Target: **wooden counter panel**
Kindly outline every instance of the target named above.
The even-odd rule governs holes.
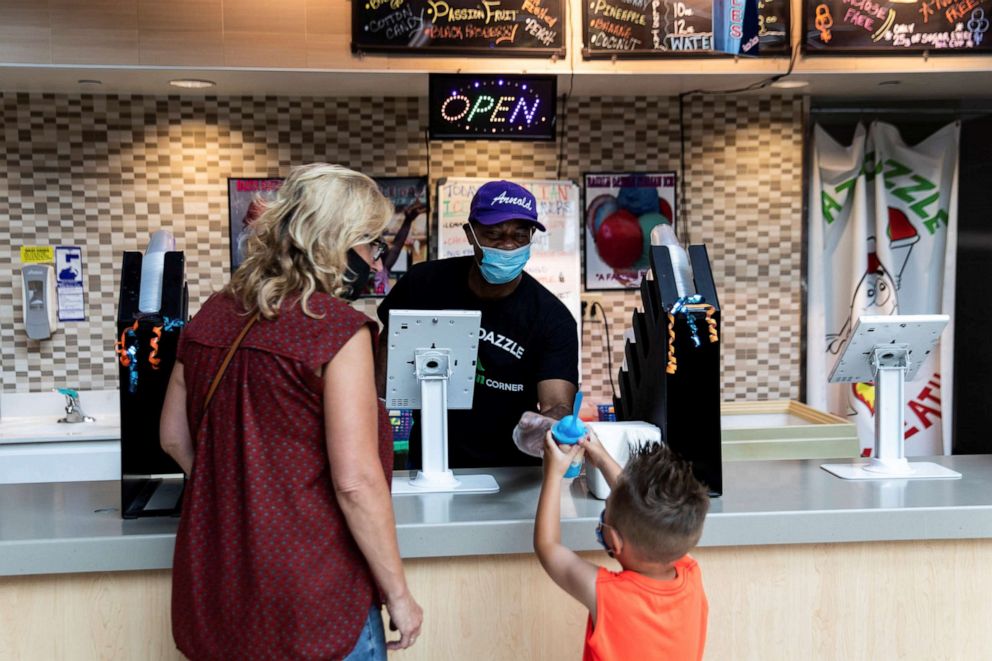
[[[992,571],[992,540],[709,548],[697,551],[711,608],[706,659],[973,659],[984,658],[992,647]],[[547,579],[534,556],[518,555],[407,561],[410,586],[427,613],[423,634],[414,649],[390,656],[400,661],[577,660],[581,655],[586,612]],[[178,659],[169,628],[170,574],[166,571],[151,571],[0,578],[0,659],[86,660],[91,659]],[[607,561],[604,554],[586,554],[594,562]]]

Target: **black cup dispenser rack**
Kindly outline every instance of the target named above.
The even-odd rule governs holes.
[[[634,312],[631,321],[633,340],[628,337],[625,346],[625,364],[619,375],[619,397],[613,398],[617,420],[636,420],[652,423],[661,429],[663,440],[682,457],[691,462],[696,477],[706,484],[713,496],[722,494],[720,396],[720,328],[721,312],[706,247],[702,245],[691,245],[688,250],[695,293],[691,295],[680,295],[671,255],[666,246],[652,246],[650,253],[651,274],[641,281],[641,309]]]
[[[127,251],[123,257],[115,342],[115,351],[118,368],[121,418],[121,512],[124,519],[152,516],[173,516],[179,513],[184,480],[182,470],[159,446],[159,423],[167,386],[175,363],[180,334],[187,319],[188,293],[185,277],[185,257],[182,251],[165,252],[162,276],[161,307],[157,313],[139,312],[139,296],[141,285],[143,253]]]

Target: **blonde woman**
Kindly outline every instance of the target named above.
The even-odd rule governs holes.
[[[378,239],[393,210],[370,178],[340,166],[316,164],[295,168],[257,221],[247,243],[245,259],[227,287],[210,298],[184,331],[163,409],[160,433],[162,446],[189,476],[174,557],[172,608],[173,633],[178,649],[192,659],[386,659],[381,607],[383,601],[401,638],[388,644],[389,649],[405,649],[418,638],[422,612],[408,590],[398,550],[389,486],[392,461],[392,433],[385,410],[374,392],[373,359],[376,325],[344,302],[367,284],[370,271],[379,269],[384,247]]]

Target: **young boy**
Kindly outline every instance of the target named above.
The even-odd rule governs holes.
[[[687,553],[698,542],[709,505],[708,491],[695,479],[688,464],[675,458],[665,445],[655,444],[632,451],[628,465],[622,469],[608,454],[592,431],[578,446],[563,450],[546,434],[544,456],[544,476],[535,525],[534,547],[543,567],[559,586],[587,607],[589,613],[583,659],[587,661],[697,660],[703,657],[708,610],[698,565]],[[568,466],[583,453],[589,463],[601,470],[611,489],[596,537],[624,571],[617,573],[584,560],[560,543],[560,503],[562,478]]]

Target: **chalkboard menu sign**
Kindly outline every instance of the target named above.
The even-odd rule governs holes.
[[[607,57],[644,57],[690,55],[708,55],[713,53],[713,0],[583,0],[584,57],[588,58]],[[782,54],[789,50],[788,28],[790,17],[789,0],[759,0],[759,54]]]
[[[992,38],[987,38],[992,16],[992,0],[805,0],[805,44],[807,52],[876,54],[909,53],[925,51],[936,53],[992,51]]]
[[[564,0],[352,0],[352,52],[381,51],[450,54],[485,54],[509,56],[540,56],[563,55],[565,50]]]

